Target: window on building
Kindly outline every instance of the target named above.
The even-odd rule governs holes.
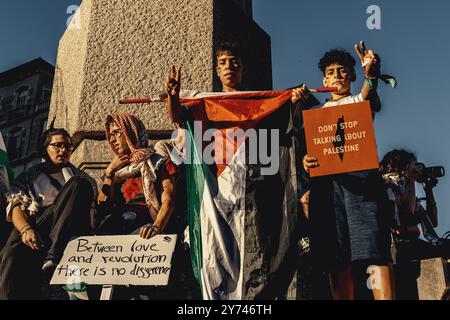
[[[12,108],[13,102],[14,100],[14,96],[8,96],[4,98],[3,97],[2,104],[2,110],[6,111],[10,111]]]
[[[46,86],[45,85],[42,89],[42,94],[41,101],[47,101],[51,99],[51,88]]]
[[[41,90],[41,95],[39,100],[37,104],[36,103],[35,111],[37,111],[45,109],[49,109],[50,105],[51,93],[51,87],[49,87],[46,85],[44,85]]]
[[[28,101],[28,90],[24,90],[19,92],[18,93],[18,94],[16,106],[19,109],[23,108],[27,103]]]
[[[11,129],[10,129],[7,134],[7,150],[11,160],[13,160],[21,158],[23,154],[23,148],[25,144],[25,138],[26,132],[24,128],[22,127],[15,127]]]

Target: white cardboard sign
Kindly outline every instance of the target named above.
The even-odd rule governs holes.
[[[167,285],[171,267],[171,262],[176,242],[176,235],[158,235],[148,240],[135,236],[102,236],[80,237],[68,243],[63,256],[52,277],[50,284],[60,284],[71,285],[83,282],[92,285],[153,285],[162,286]]]

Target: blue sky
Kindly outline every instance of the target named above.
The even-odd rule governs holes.
[[[383,105],[382,111],[376,116],[375,127],[380,159],[386,153],[394,148],[405,148],[415,152],[419,160],[430,166],[441,165],[450,170],[450,137],[448,121],[450,117],[450,104],[447,96],[450,91],[450,42],[447,35],[450,30],[450,0],[421,1],[417,0],[376,1],[356,0],[334,1],[330,0],[314,1],[284,0],[278,1],[254,0],[254,20],[272,36],[273,77],[275,89],[290,87],[303,81],[311,87],[321,86],[322,75],[317,67],[318,62],[323,53],[332,48],[343,47],[356,56],[353,45],[360,40],[365,40],[367,46],[379,53],[382,59],[382,71],[395,76],[399,82],[398,88],[394,90],[380,83],[380,94]],[[441,179],[435,190],[436,200],[438,204],[440,223],[437,233],[441,234],[450,229],[450,176]],[[381,8],[381,30],[369,30],[365,24],[370,15],[366,13],[367,7],[375,4]],[[360,89],[362,75],[359,70],[357,81],[354,85],[354,93]]]
[[[380,157],[393,148],[406,148],[415,152],[420,160],[428,165],[442,165],[450,170],[450,135],[447,122],[450,117],[447,95],[450,91],[449,73],[450,69],[450,42],[447,37],[450,26],[450,0],[423,1],[415,0],[378,1],[356,0],[335,1],[331,0],[314,1],[306,0],[253,0],[254,20],[272,36],[273,77],[275,89],[282,89],[305,81],[310,87],[321,86],[321,75],[317,67],[318,61],[324,52],[334,47],[342,47],[353,53],[353,44],[362,39],[381,56],[383,72],[395,75],[399,82],[398,88],[393,90],[380,84],[380,94],[383,104],[382,112],[377,115],[375,126]],[[2,0],[0,4],[0,38],[2,42],[0,60],[0,72],[40,56],[50,62],[55,63],[59,38],[63,34],[69,15],[65,12],[69,6],[80,4],[81,0]],[[450,188],[450,177],[444,177],[437,187],[435,193],[439,209],[440,225],[437,231],[441,234],[450,229],[450,198],[447,193]],[[369,30],[366,25],[368,5],[379,5],[381,12],[381,30]],[[360,72],[354,90],[359,89],[362,76]]]

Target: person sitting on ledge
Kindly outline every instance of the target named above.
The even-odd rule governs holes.
[[[97,192],[97,187],[95,181],[82,171],[73,166],[70,162],[73,147],[70,135],[66,130],[53,128],[44,132],[41,145],[44,162],[34,166],[18,176],[12,185],[8,197],[7,218],[15,227],[1,253],[2,259],[0,265],[0,299],[38,299],[43,297],[40,287],[41,271],[51,271],[57,265],[69,240],[74,237],[92,235],[93,231],[91,220],[90,209]]]
[[[178,172],[176,166],[167,158],[155,152],[154,148],[148,142],[148,132],[140,119],[130,114],[113,114],[107,116],[105,124],[107,140],[115,155],[105,171],[103,178],[103,184],[98,200],[98,214],[104,216],[96,230],[96,235],[123,235],[127,234],[140,235],[141,238],[148,239],[163,233],[170,234],[178,234],[177,242],[172,261],[172,269],[168,287],[158,287],[158,291],[148,287],[134,287],[130,288],[120,287],[115,289],[114,299],[163,299],[174,299],[173,295],[182,294],[182,287],[177,285],[180,272],[176,271],[179,264],[179,256],[182,251],[181,235],[184,225],[180,211],[176,206],[176,180]]]
[[[107,140],[115,156],[106,169],[103,178],[103,183],[98,200],[98,214],[104,216],[97,229],[97,234],[129,234],[139,228],[140,237],[148,239],[163,232],[173,232],[176,227],[171,222],[171,217],[175,210],[175,186],[176,168],[170,160],[156,153],[153,147],[148,144],[148,133],[142,121],[134,115],[128,114],[114,114],[108,115],[105,123]]]

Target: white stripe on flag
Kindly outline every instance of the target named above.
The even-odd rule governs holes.
[[[0,150],[2,150],[6,152],[6,148],[1,132],[0,133]]]
[[[218,178],[218,194],[213,198],[210,188],[206,180],[200,213],[202,248],[202,264],[201,275],[203,294],[203,299],[229,299],[238,300],[242,299],[244,246],[245,192],[246,167],[240,159],[245,159],[242,153],[237,152],[223,172]],[[217,296],[216,289],[225,283],[228,287],[224,288],[230,290],[221,296]],[[240,147],[245,151],[245,143]]]

